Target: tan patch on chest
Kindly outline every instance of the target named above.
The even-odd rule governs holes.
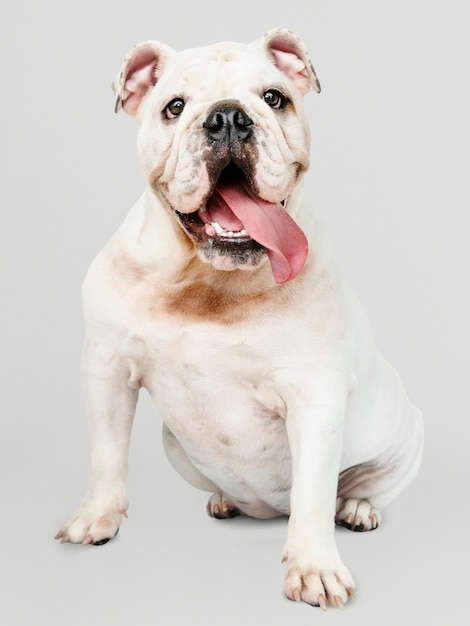
[[[216,322],[224,324],[236,324],[263,315],[267,316],[280,314],[296,305],[299,295],[304,288],[305,273],[300,274],[295,280],[281,285],[275,284],[271,276],[269,262],[253,270],[240,270],[228,271],[216,270],[209,264],[204,263],[196,256],[189,255],[189,260],[178,270],[173,270],[170,275],[163,273],[155,263],[140,261],[123,248],[116,247],[108,257],[108,278],[113,288],[123,300],[127,302],[133,314],[141,318],[161,319],[166,317],[179,318],[185,322]]]
[[[220,285],[209,283],[200,279],[182,285],[176,285],[168,290],[162,304],[169,314],[197,320],[217,321],[228,324],[236,323],[244,320],[269,301],[269,295],[265,293],[250,293],[240,294]],[[161,303],[157,300],[157,307]]]
[[[218,270],[195,259],[188,266],[174,284],[163,291],[163,306],[170,315],[177,315],[193,321],[213,321],[225,324],[234,324],[262,315],[268,316],[278,311],[283,311],[292,306],[302,280],[301,276],[294,282],[277,285],[273,282],[269,263],[254,270],[236,270],[229,272]]]

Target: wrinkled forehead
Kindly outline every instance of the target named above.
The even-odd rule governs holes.
[[[164,74],[166,90],[171,85],[172,89],[192,93],[198,91],[202,94],[217,93],[217,97],[224,98],[231,98],[242,88],[259,87],[264,83],[275,80],[279,81],[281,75],[273,64],[269,62],[266,55],[261,49],[248,45],[233,43],[224,43],[200,48],[186,50],[175,57],[169,65]]]

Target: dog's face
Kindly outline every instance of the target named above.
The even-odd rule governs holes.
[[[135,47],[127,57],[115,86],[118,97],[117,105],[136,117],[140,127],[138,145],[143,168],[151,186],[202,260],[224,270],[254,268],[268,256],[277,282],[284,282],[294,277],[302,268],[307,252],[307,240],[290,215],[294,207],[288,202],[309,162],[309,131],[303,112],[303,96],[312,85],[319,92],[319,84],[302,43],[288,31],[276,30],[251,45],[224,43],[177,53],[159,42],[146,42]]]

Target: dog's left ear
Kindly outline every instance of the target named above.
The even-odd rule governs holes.
[[[290,79],[300,92],[304,95],[308,92],[311,86],[319,94],[321,90],[320,84],[310,59],[309,54],[303,42],[295,35],[291,32],[285,29],[275,29],[268,32],[261,41],[265,48],[267,53],[271,58],[276,66]]]
[[[123,61],[121,68],[112,86],[117,98],[115,108],[116,113],[122,108],[130,115],[136,114],[143,100],[160,77],[169,58],[175,54],[174,50],[168,46],[156,41],[147,41],[138,44],[131,49]]]

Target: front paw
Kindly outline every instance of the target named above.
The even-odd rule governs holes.
[[[60,539],[62,543],[70,542],[85,545],[91,544],[96,545],[102,545],[106,543],[118,533],[122,520],[123,516],[127,517],[127,502],[125,506],[119,506],[111,505],[105,506],[94,503],[88,503],[85,501],[82,505],[71,517],[57,534],[54,539]]]
[[[287,570],[284,582],[284,593],[290,599],[296,601],[303,601],[314,606],[319,606],[325,611],[328,605],[343,608],[349,597],[354,598],[353,592],[355,585],[351,574],[338,557],[317,559],[313,557],[308,560],[304,557],[291,559],[285,551],[283,561],[287,561]]]

